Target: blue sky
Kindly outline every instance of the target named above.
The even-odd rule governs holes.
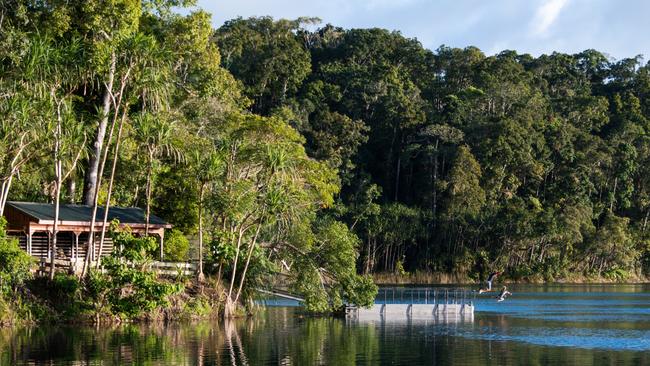
[[[650,57],[650,1],[644,0],[302,0],[199,0],[199,6],[212,13],[214,25],[219,26],[226,20],[239,16],[244,17],[270,15],[276,18],[295,18],[301,16],[316,16],[322,19],[323,24],[329,23],[346,28],[358,28],[377,27],[401,31],[405,36],[417,38],[427,48],[434,49],[443,44],[454,47],[477,46],[489,55],[505,49],[514,49],[521,53],[531,53],[535,56],[556,51],[574,53],[593,48],[605,53],[616,59],[642,54]]]

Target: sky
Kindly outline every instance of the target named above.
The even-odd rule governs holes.
[[[198,0],[199,6],[212,14],[215,28],[232,18],[270,15],[275,18],[293,19],[302,16],[319,17],[324,25],[328,23],[346,28],[367,28],[376,27],[399,31],[407,37],[416,38],[427,48],[434,50],[443,45],[454,47],[476,46],[489,55],[508,49],[537,56],[555,51],[573,53],[592,48],[602,52],[614,59],[644,55],[650,56],[650,1],[646,0],[302,0]]]

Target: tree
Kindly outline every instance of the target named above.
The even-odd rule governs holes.
[[[342,223],[327,217],[314,223],[313,242],[304,253],[294,253],[295,261],[294,267],[297,273],[297,278],[294,285],[297,291],[305,296],[306,307],[308,310],[321,313],[340,308],[346,302],[366,307],[374,303],[377,288],[370,277],[357,275],[355,263],[358,256],[359,239]]]
[[[50,279],[54,279],[59,215],[60,198],[63,183],[75,168],[84,151],[86,138],[83,124],[77,120],[72,103],[72,94],[80,73],[74,65],[74,60],[79,54],[79,42],[74,39],[66,43],[57,43],[47,36],[43,37],[37,35],[31,38],[22,66],[20,74],[15,75],[17,81],[34,95],[35,110],[33,116],[53,135],[44,137],[42,141],[51,142],[51,154],[55,174],[53,194],[54,206],[54,222],[52,232],[52,242],[49,255],[51,260]],[[5,203],[12,177],[21,163],[17,161],[28,144],[24,139],[31,135],[19,131],[20,137],[15,154],[9,164],[10,171],[3,187],[3,197]]]
[[[24,94],[25,91],[13,89],[15,90],[9,93],[10,96],[5,97],[0,104],[0,111],[3,122],[0,126],[0,154],[4,157],[0,162],[1,175],[0,178],[1,183],[0,190],[0,216],[4,214],[4,209],[6,204],[14,177],[18,174],[22,166],[26,164],[37,151],[34,146],[39,137],[36,133],[38,130],[34,124],[38,119],[34,118],[35,113],[31,98]]]
[[[171,116],[161,113],[156,114],[150,113],[143,113],[136,117],[134,124],[134,138],[139,144],[145,159],[146,169],[146,203],[145,216],[146,224],[145,235],[148,235],[152,193],[153,185],[160,158],[167,156],[177,160],[181,160],[181,151],[173,145],[174,130],[175,126],[173,121],[168,119]]]
[[[198,200],[198,224],[199,246],[199,258],[198,279],[200,282],[204,281],[203,265],[204,251],[204,207],[206,194],[209,194],[218,177],[223,174],[223,162],[218,154],[214,151],[206,154],[206,149],[200,148],[192,152],[191,163],[194,168],[195,177],[197,182],[199,195]]]
[[[242,297],[251,295],[250,290],[259,284],[260,278],[273,275],[271,261],[279,264],[283,263],[292,282],[300,281],[300,274],[294,274],[292,268],[313,271],[313,267],[289,264],[308,254],[310,250],[310,241],[300,240],[303,235],[313,238],[312,225],[319,209],[333,205],[333,195],[338,191],[338,183],[334,171],[325,164],[310,159],[302,146],[302,137],[283,120],[277,117],[266,118],[252,115],[236,114],[227,118],[215,142],[223,167],[213,185],[210,206],[214,215],[216,232],[213,236],[213,247],[217,247],[219,253],[233,251],[226,271],[229,275],[226,291],[225,317],[233,316]],[[347,283],[341,291],[352,298],[356,287],[351,283],[357,279],[350,277],[336,267],[325,269],[334,282],[340,284]],[[335,252],[331,255],[345,256],[349,251]],[[333,296],[335,293],[320,293],[313,296]],[[336,245],[324,241],[323,245]],[[260,255],[263,250],[269,254]],[[345,270],[354,270],[354,266]],[[328,301],[322,297],[319,301]]]
[[[450,172],[447,184],[449,196],[446,206],[446,214],[452,221],[464,217],[474,217],[480,214],[480,210],[485,202],[485,193],[480,184],[481,174],[481,167],[472,154],[467,146],[460,146]]]
[[[49,128],[53,133],[53,157],[55,169],[54,200],[54,222],[52,232],[52,241],[50,257],[51,262],[50,271],[50,280],[54,279],[56,263],[57,245],[57,241],[60,207],[60,198],[63,183],[75,169],[78,162],[84,151],[86,139],[86,135],[83,125],[77,121],[73,113],[71,113],[71,107],[68,101],[63,96],[60,100],[54,88],[51,93],[53,107],[56,111],[55,124]]]
[[[90,40],[87,45],[91,59],[94,74],[104,89],[99,108],[97,131],[94,138],[86,172],[84,188],[84,204],[89,205],[95,205],[97,187],[101,175],[100,168],[111,107],[111,98],[117,94],[114,89],[118,64],[124,50],[125,40],[132,36],[138,29],[142,10],[140,0],[121,0],[109,3],[98,1],[88,1],[79,7],[82,14],[83,21],[81,31],[88,34]]]
[[[303,24],[310,24],[319,21],[314,18],[299,18],[295,20],[281,20],[275,21],[269,17],[255,18],[230,20],[217,30],[215,37],[223,56],[222,63],[234,76],[243,82],[247,96],[254,101],[253,111],[263,115],[268,115],[271,110],[283,105],[297,90],[310,71],[310,54],[301,43],[296,33],[300,31]]]
[[[628,230],[629,219],[618,217],[610,212],[606,214],[602,225],[597,231],[591,247],[591,259],[599,275],[606,269],[619,269],[628,270],[639,257],[632,238]]]

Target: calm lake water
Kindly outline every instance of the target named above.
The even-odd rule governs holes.
[[[392,322],[355,322],[342,319],[304,317],[293,307],[274,307],[252,319],[226,323],[209,322],[163,325],[104,327],[37,327],[18,330],[0,329],[0,365],[29,364],[58,365],[120,365],[137,364],[160,365],[580,365],[650,365],[650,285],[563,286],[511,286],[513,296],[498,304],[491,296],[477,297],[475,316],[434,321]]]

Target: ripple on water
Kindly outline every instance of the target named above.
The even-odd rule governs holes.
[[[505,330],[492,327],[484,327],[478,331],[460,331],[457,335],[472,339],[500,341],[514,341],[546,346],[573,347],[592,349],[643,351],[650,350],[650,330],[593,329],[589,328],[571,328],[563,327],[559,328],[541,327],[515,327]]]
[[[513,289],[514,294],[507,302],[497,303],[490,298],[480,297],[475,301],[478,313],[483,315],[487,322],[493,321],[494,326],[467,329],[459,331],[459,336],[475,339],[523,342],[537,345],[612,350],[645,351],[650,350],[650,293],[646,291],[633,292],[599,291],[588,292],[572,291],[556,292],[552,290],[528,291],[519,292]]]

